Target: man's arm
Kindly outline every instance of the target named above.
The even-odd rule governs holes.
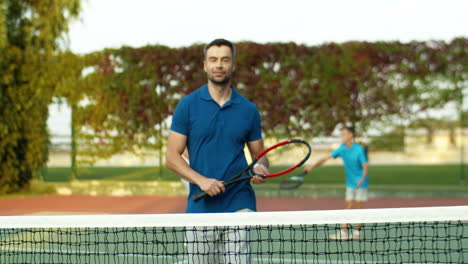
[[[212,178],[208,178],[198,173],[191,168],[187,162],[183,159],[182,155],[186,147],[187,139],[185,135],[175,132],[171,130],[169,133],[168,139],[166,161],[166,166],[173,171],[178,175],[190,182],[196,184],[205,192],[210,196],[214,196],[225,191],[225,188],[222,182]]]
[[[315,168],[323,164],[327,161],[333,158],[331,155],[329,156],[327,156],[320,159],[314,164],[311,166],[305,168],[305,171],[308,173],[314,169]]]
[[[264,149],[264,147],[263,140],[261,139],[253,141],[247,142],[247,146],[249,150],[251,156],[253,161]],[[262,157],[257,163],[259,165],[254,168],[254,173],[265,175],[263,174],[268,174],[268,169],[269,165],[268,160],[266,157]],[[253,183],[257,184],[264,183],[265,179],[261,177],[257,176],[254,176],[251,181]]]
[[[357,189],[361,187],[361,186],[365,180],[368,174],[368,165],[367,163],[363,163],[362,165],[363,169],[363,174],[361,180],[359,181],[357,185]]]

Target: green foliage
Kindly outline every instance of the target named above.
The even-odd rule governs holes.
[[[351,42],[340,44],[331,43],[319,46],[308,46],[291,43],[278,43],[260,44],[249,42],[238,43],[237,69],[233,80],[238,90],[257,105],[261,112],[264,132],[270,136],[307,136],[329,135],[338,124],[352,124],[358,126],[361,131],[365,131],[373,121],[392,118],[410,118],[416,114],[429,110],[443,108],[447,103],[458,100],[459,86],[468,80],[468,39],[458,38],[449,43],[433,41],[404,43],[396,42]],[[203,45],[198,44],[188,47],[174,48],[158,45],[139,48],[123,47],[119,49],[108,49],[80,57],[80,67],[93,70],[91,74],[80,76],[78,68],[68,90],[75,94],[73,101],[79,104],[77,111],[77,126],[81,128],[79,132],[79,152],[82,162],[92,163],[96,158],[107,157],[121,151],[137,152],[142,149],[157,149],[164,144],[165,123],[172,114],[180,98],[203,85],[207,81],[203,69]],[[396,139],[395,146],[401,147],[401,137]]]
[[[77,0],[36,1],[20,0],[5,0],[0,2],[0,161],[0,194],[16,191],[28,185],[34,174],[45,164],[47,157],[45,149],[48,138],[46,123],[48,115],[48,107],[54,95],[58,77],[53,70],[55,61],[53,57],[57,51],[64,33],[68,30],[68,22],[78,14],[81,3]]]
[[[0,194],[0,198],[14,198],[21,197],[36,196],[52,194],[56,194],[57,192],[56,186],[53,184],[42,181],[34,180],[33,178],[28,186],[26,186],[19,191],[17,192],[5,194]]]
[[[378,136],[375,136],[371,137],[371,140],[369,144],[374,152],[376,150],[395,151],[403,151],[405,146],[405,138],[404,129],[402,128],[397,128],[389,132],[385,133],[384,133]]]

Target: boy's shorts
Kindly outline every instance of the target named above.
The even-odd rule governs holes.
[[[346,190],[345,200],[348,201],[355,201],[364,202],[368,200],[368,189],[366,188],[351,188],[347,187]]]

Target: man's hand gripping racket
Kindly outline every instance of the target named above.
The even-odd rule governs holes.
[[[227,181],[223,182],[224,187],[244,181],[251,180],[255,175],[265,179],[277,177],[285,175],[293,171],[298,168],[306,162],[310,156],[311,152],[311,147],[305,140],[299,139],[291,139],[282,141],[264,150],[241,172]],[[201,192],[193,197],[193,201],[198,201],[210,195],[205,192]],[[267,174],[258,174],[253,171],[262,171],[261,167],[258,166],[264,166],[268,167],[268,170],[263,170]]]

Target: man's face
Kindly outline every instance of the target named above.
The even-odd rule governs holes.
[[[340,131],[342,143],[344,143],[345,144],[353,141],[353,135],[350,131],[346,129],[343,129]]]
[[[231,49],[227,46],[215,46],[210,47],[206,52],[204,63],[204,69],[207,74],[208,79],[212,82],[220,85],[229,83],[234,67]]]

